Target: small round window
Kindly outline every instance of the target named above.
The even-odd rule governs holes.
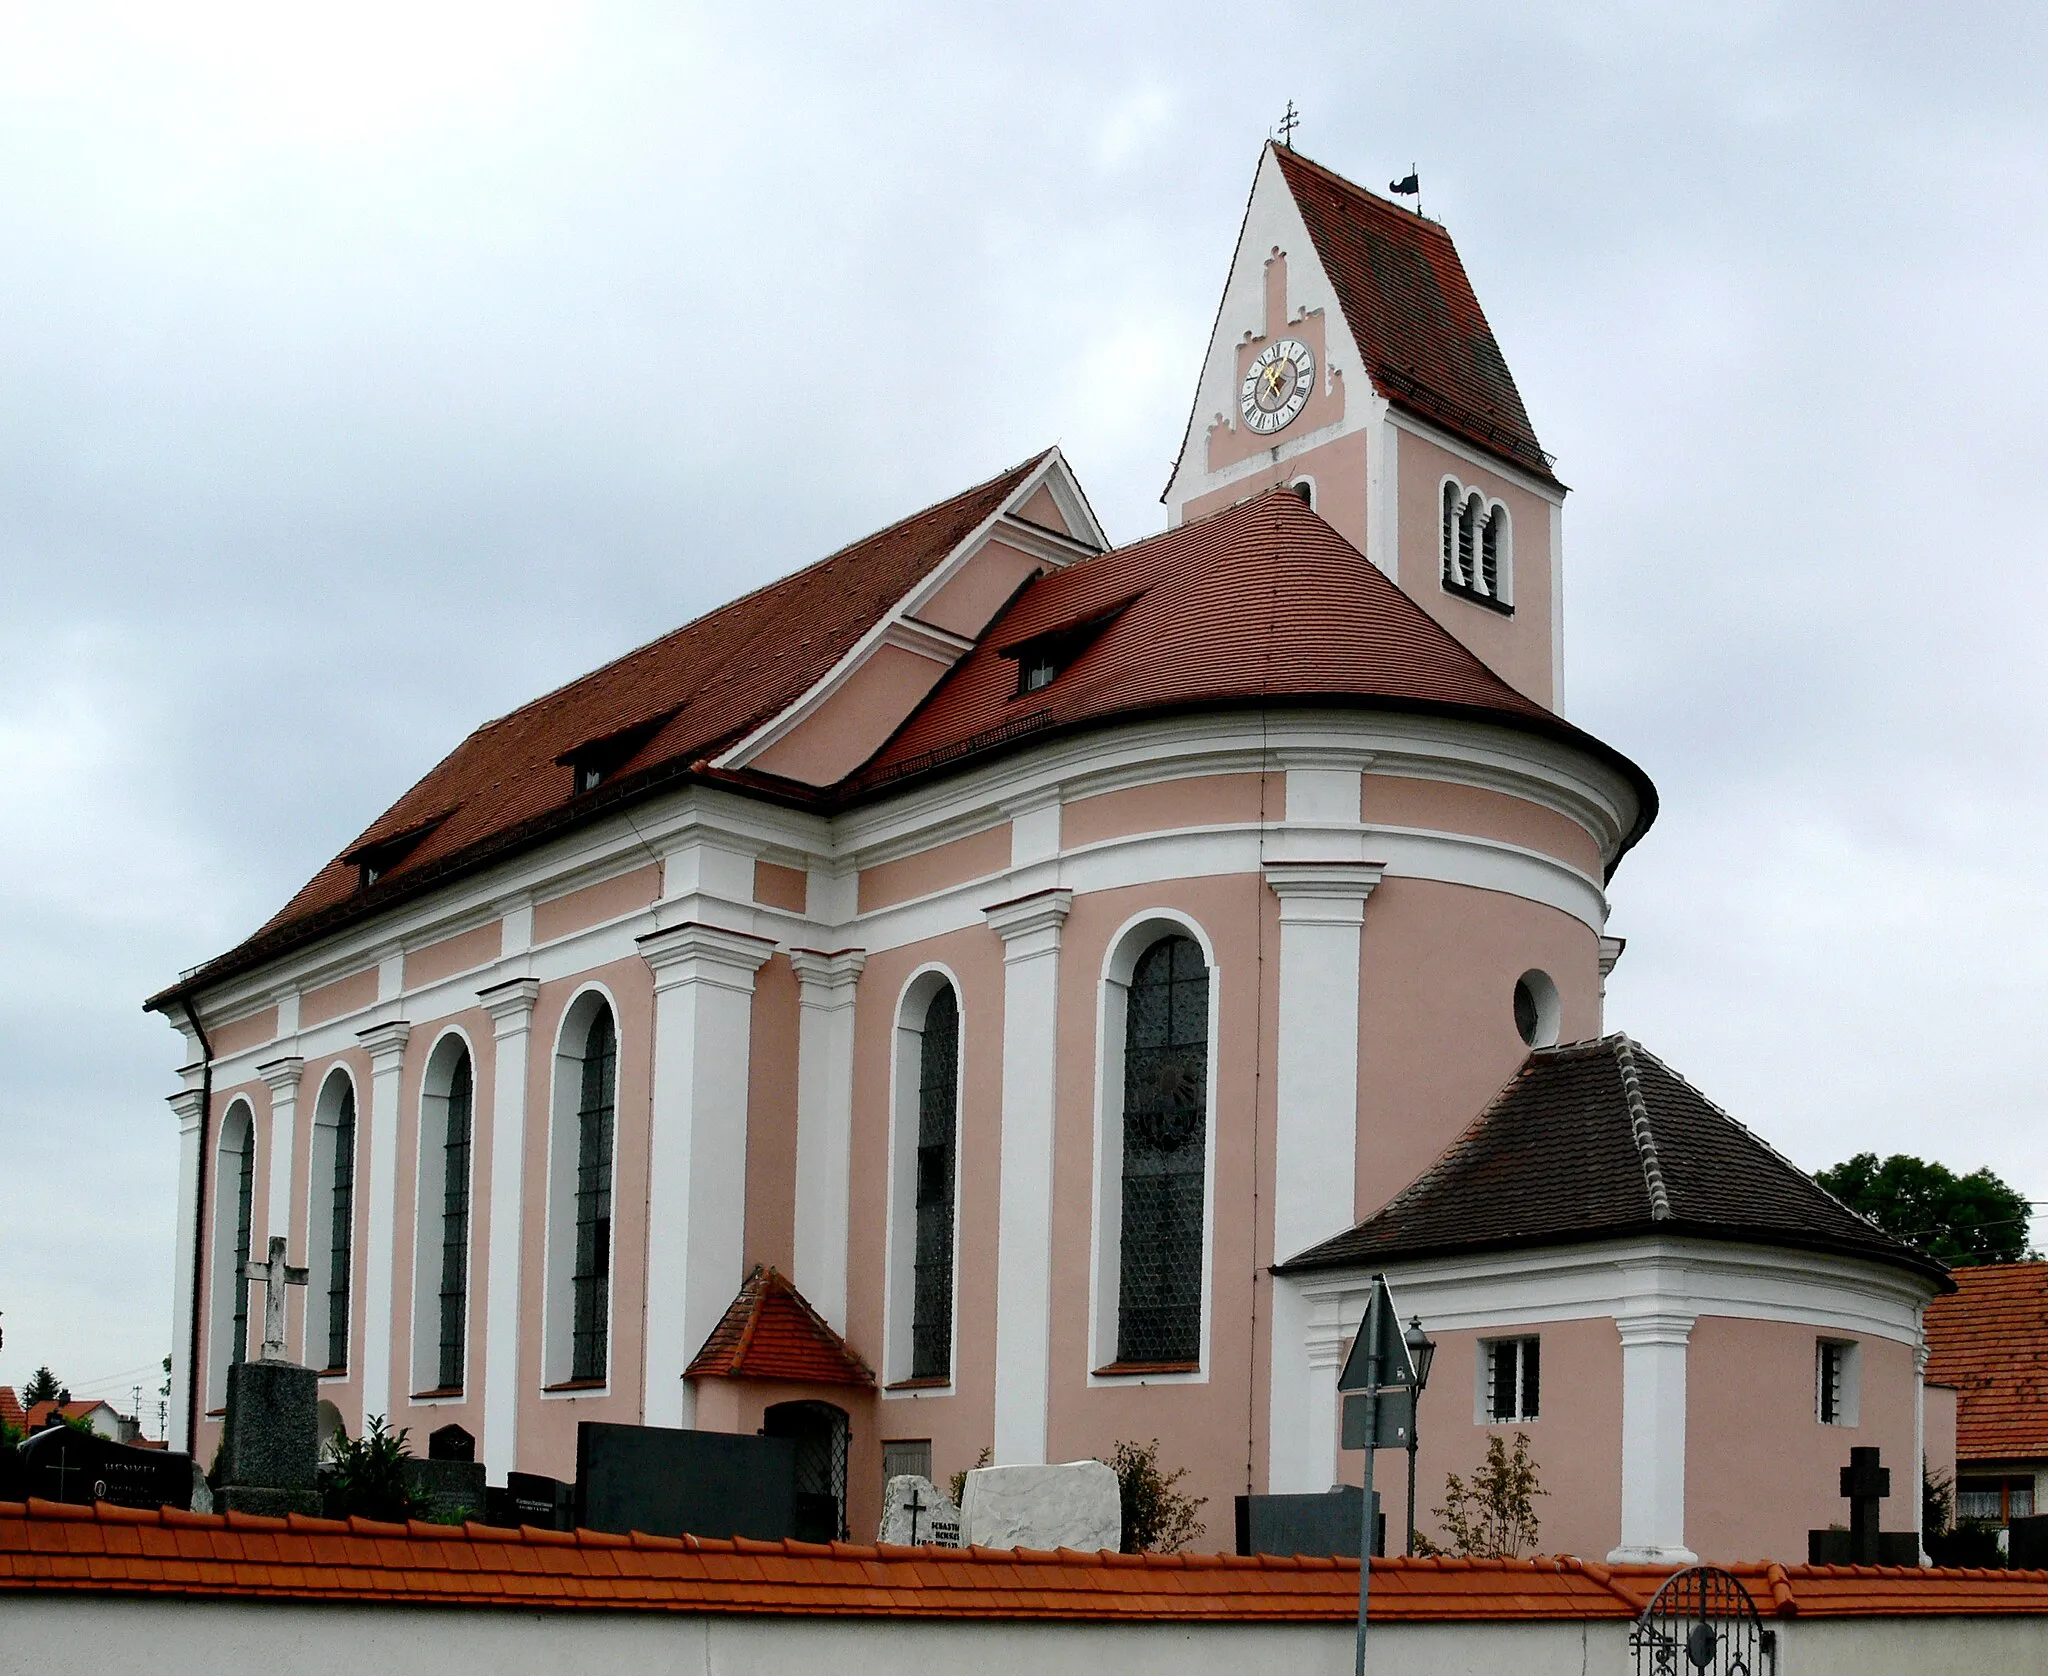
[[[1547,973],[1533,969],[1524,973],[1515,983],[1512,1005],[1514,1022],[1521,1039],[1532,1048],[1550,1047],[1559,1040],[1561,1006],[1556,986]]]

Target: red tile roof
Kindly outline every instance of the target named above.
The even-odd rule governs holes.
[[[26,1414],[14,1388],[0,1385],[0,1425],[17,1429],[26,1429]]]
[[[0,1504],[0,1591],[742,1614],[1130,1621],[1343,1623],[1356,1615],[1357,1562],[1331,1559],[942,1549],[659,1537],[324,1520],[68,1506],[36,1500]],[[1378,1622],[1616,1620],[1636,1616],[1668,1573],[1656,1567],[1613,1567],[1567,1557],[1524,1560],[1386,1560],[1373,1563],[1373,1617]],[[1766,1617],[2048,1614],[2048,1573],[1754,1565],[1732,1567]]]
[[[757,1265],[684,1374],[685,1378],[734,1378],[873,1387],[876,1379],[866,1362],[819,1316],[788,1279],[774,1268]]]
[[[1217,514],[1070,566],[1033,582],[850,786],[873,789],[915,771],[947,765],[1003,742],[1141,713],[1267,703],[1361,703],[1372,707],[1468,715],[1560,739],[1613,765],[1632,782],[1643,807],[1632,843],[1656,812],[1655,789],[1637,766],[1509,686],[1293,493],[1278,489]],[[1019,695],[1015,647],[1110,612],[1124,606],[1047,688]]]
[[[1378,393],[1390,401],[1508,460],[1545,482],[1556,482],[1510,372],[1447,231],[1441,225],[1368,192],[1286,147],[1273,147],[1276,157]]]
[[[679,772],[741,738],[806,692],[915,584],[999,508],[1046,459],[1044,453],[708,614],[476,730],[322,870],[256,934],[147,1003],[159,1007],[459,867],[604,808],[656,777]],[[571,800],[572,770],[559,759],[580,747],[659,722],[602,789]],[[416,845],[384,867],[378,885],[362,893],[354,856],[409,833],[422,833]]]
[[[1954,1268],[1955,1293],[1930,1304],[1924,1322],[1930,1353],[1926,1378],[1958,1388],[1957,1449],[1959,1460],[1982,1461],[2048,1458],[2048,1262],[2035,1261]]]

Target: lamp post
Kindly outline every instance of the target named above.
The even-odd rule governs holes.
[[[1437,1346],[1423,1333],[1418,1316],[1413,1317],[1403,1337],[1414,1369],[1413,1401],[1407,1443],[1407,1524],[1405,1553],[1411,1557],[1415,1554],[1416,1526],[1417,1455],[1419,1421],[1419,1400],[1426,1385]]]
[[[1365,1655],[1368,1629],[1371,1565],[1375,1536],[1373,1466],[1376,1448],[1399,1446],[1395,1438],[1383,1436],[1384,1427],[1400,1425],[1404,1406],[1408,1428],[1412,1431],[1414,1394],[1420,1382],[1408,1338],[1402,1333],[1395,1305],[1384,1274],[1375,1274],[1361,1324],[1337,1381],[1343,1409],[1341,1447],[1364,1450],[1361,1522],[1359,1593],[1355,1648],[1354,1676],[1365,1676]],[[1391,1406],[1383,1407],[1383,1399],[1396,1399]]]

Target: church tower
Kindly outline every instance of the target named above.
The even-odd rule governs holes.
[[[1561,712],[1561,513],[1565,491],[1536,437],[1517,388],[1446,229],[1342,179],[1283,145],[1263,150],[1173,476],[1163,497],[1172,526],[1203,517],[1279,485],[1290,485],[1416,602],[1519,692]]]

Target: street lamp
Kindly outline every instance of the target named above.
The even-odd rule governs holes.
[[[1418,1315],[1413,1317],[1403,1337],[1414,1371],[1415,1381],[1411,1397],[1411,1409],[1407,1445],[1408,1462],[1406,1554],[1411,1557],[1415,1554],[1416,1536],[1416,1506],[1419,1399],[1426,1385],[1437,1346],[1423,1333]]]

